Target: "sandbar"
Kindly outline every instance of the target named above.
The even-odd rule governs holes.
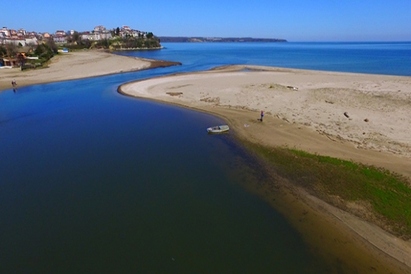
[[[0,90],[12,89],[11,81],[15,80],[17,84],[17,88],[24,86],[37,84],[54,82],[93,77],[141,70],[150,68],[174,65],[178,65],[178,62],[173,62],[152,60],[141,58],[123,56],[110,53],[103,50],[83,50],[66,53],[61,53],[53,57],[50,61],[48,67],[20,71],[20,68],[10,68],[0,67]]]
[[[330,156],[385,168],[411,178],[411,125],[409,119],[411,112],[411,77],[329,72],[254,66],[229,66],[202,72],[180,74],[155,78],[125,84],[118,88],[120,92],[131,96],[156,100],[215,114],[223,118],[238,137],[253,142],[271,146],[281,146],[295,148],[317,154]],[[411,242],[398,239],[375,225],[334,207],[310,195],[303,190],[296,187],[287,186],[281,193],[282,197],[275,197],[276,202],[271,202],[278,210],[283,212],[302,234],[307,234],[307,241],[323,246],[328,245],[330,252],[344,260],[352,260],[351,270],[361,273],[386,273],[390,272],[411,273]],[[356,266],[356,260],[365,253],[373,255],[374,259],[367,258],[363,260],[363,266]],[[262,123],[260,119],[260,110],[266,112]]]

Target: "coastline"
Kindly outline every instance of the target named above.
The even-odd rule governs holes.
[[[411,178],[411,140],[407,137],[411,135],[408,118],[411,108],[408,102],[411,98],[411,77],[315,71],[254,66],[230,66],[208,71],[181,74],[155,78],[123,84],[118,89],[121,93],[130,96],[155,100],[216,114],[226,119],[240,137],[263,145],[291,147],[307,151],[385,168]],[[264,123],[259,123],[260,109],[265,111]]]
[[[379,102],[409,100],[411,77],[403,77],[321,72],[250,66],[230,66],[209,71],[161,77],[123,85],[118,89],[124,94],[178,105],[214,114],[224,118],[238,138],[269,146],[287,146],[307,151],[384,167],[411,178],[410,144],[402,141],[409,132],[404,115],[409,114],[402,104],[394,108],[382,108],[364,114],[358,106],[350,106],[361,99],[365,94],[358,93],[354,100],[349,101],[348,94],[358,89],[364,91]],[[303,190],[284,183],[277,191],[266,194],[270,187],[250,190],[255,191],[286,216],[307,242],[316,247],[314,251],[328,257],[326,252],[331,251],[336,258],[352,260],[350,267],[353,271],[379,273],[411,273],[411,243],[392,237],[380,229],[342,211],[332,207],[310,195]],[[99,76],[179,64],[172,62],[165,62],[120,56],[101,51],[71,52],[51,61],[49,68],[21,72],[19,69],[0,69],[0,90],[12,89],[10,82],[14,78],[19,87],[36,84]],[[382,110],[390,119],[390,127],[381,127],[387,123],[384,116],[376,116]],[[266,114],[263,124],[257,120],[261,109],[265,110]],[[391,91],[397,91],[401,97],[397,100],[388,96]],[[318,91],[308,98],[303,96],[310,90]],[[369,112],[373,108],[367,104],[362,106]],[[359,84],[358,88],[349,86],[349,82]],[[336,107],[347,101],[343,110]],[[360,256],[362,262],[361,266],[356,266]],[[333,91],[343,91],[342,97]],[[327,246],[323,251],[319,250],[319,246]],[[374,89],[382,92],[373,95]],[[290,75],[299,76],[294,79]],[[127,86],[132,89],[125,91]],[[344,116],[345,111],[350,117]],[[382,133],[377,130],[382,128]]]
[[[152,60],[140,58],[136,58],[118,55],[101,50],[85,50],[66,53],[61,53],[53,57],[50,61],[48,67],[21,71],[20,68],[6,68],[0,69],[0,92],[8,89],[12,89],[11,81],[15,80],[17,84],[17,89],[24,86],[47,83],[86,78],[94,77],[113,74],[143,70],[147,69],[177,65],[182,64],[177,62]]]
[[[214,114],[225,119],[239,139],[267,146],[280,146],[300,149],[311,153],[330,156],[385,168],[405,176],[411,179],[411,143],[406,136],[411,136],[407,115],[411,110],[407,100],[411,99],[411,77],[389,76],[314,71],[253,66],[229,66],[208,71],[155,78],[126,84],[119,87],[119,92],[131,96],[164,102]],[[411,273],[411,242],[398,239],[380,228],[353,215],[338,209],[310,195],[302,189],[285,182],[273,191],[273,186],[257,187],[250,189],[261,196],[277,210],[284,214],[315,250],[331,260],[344,260],[351,271],[381,273]],[[264,122],[258,121],[260,110],[265,110]],[[322,252],[319,247],[325,247]]]

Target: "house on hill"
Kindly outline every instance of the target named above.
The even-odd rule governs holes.
[[[63,44],[67,42],[67,37],[66,32],[62,30],[57,30],[59,31],[56,31],[54,36],[53,37],[53,41],[58,44]]]
[[[84,40],[97,41],[107,39],[111,39],[112,37],[112,36],[111,32],[107,30],[104,26],[96,26],[93,31],[84,32],[81,34],[81,38]]]

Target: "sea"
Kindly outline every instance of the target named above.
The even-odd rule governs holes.
[[[0,92],[0,273],[326,273],[344,271],[338,263],[330,265],[317,256],[283,216],[245,186],[264,177],[264,171],[231,134],[208,135],[205,128],[225,122],[209,114],[148,100],[132,98],[118,93],[116,88],[123,83],[170,74],[199,71],[232,64],[242,64],[318,70],[406,76],[411,76],[411,42],[351,43],[290,43],[164,43],[162,50],[132,51],[116,52],[121,55],[179,62],[183,65],[75,80],[21,87]]]

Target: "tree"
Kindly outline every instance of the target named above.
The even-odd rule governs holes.
[[[105,48],[109,48],[110,44],[109,40],[107,39],[103,39],[99,41],[97,41],[96,46],[99,47]]]
[[[23,54],[18,54],[17,57],[17,61],[18,65],[22,67],[23,66],[25,65],[26,61],[25,56],[24,58]]]
[[[51,59],[54,55],[53,50],[45,43],[43,43],[38,45],[34,52],[38,57],[42,59],[47,60]]]
[[[120,32],[120,28],[118,27],[117,26],[115,33],[116,36],[119,36]]]
[[[73,43],[74,42],[79,42],[80,34],[76,31],[75,31],[72,36]]]
[[[53,39],[51,38],[47,40],[46,43],[50,50],[55,54],[59,53],[58,52],[58,48]]]
[[[81,45],[85,48],[90,48],[92,46],[92,42],[88,39],[84,40],[80,40],[79,45]]]
[[[17,48],[15,44],[11,43],[7,43],[6,46],[6,52],[8,57],[13,57],[15,56],[17,52]]]
[[[0,56],[4,56],[3,57],[7,56],[7,51],[6,47],[0,45]]]
[[[150,32],[146,34],[147,39],[150,39],[154,37],[152,36],[154,36],[152,32]]]

